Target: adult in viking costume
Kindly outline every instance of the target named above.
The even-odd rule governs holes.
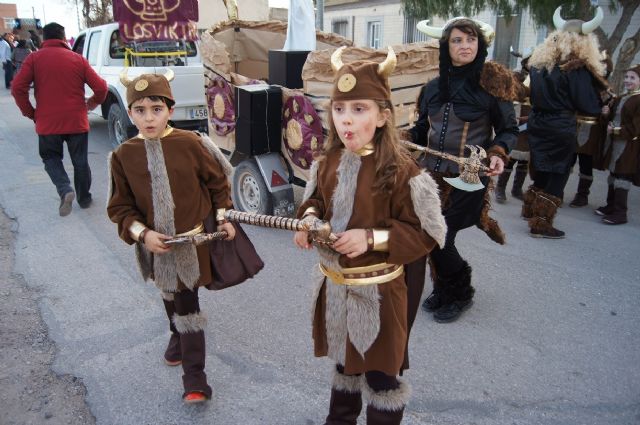
[[[598,117],[578,116],[577,139],[576,155],[574,155],[574,159],[573,166],[577,161],[579,168],[579,180],[577,190],[573,200],[568,204],[573,208],[578,208],[588,205],[588,198],[593,180],[593,168],[605,169],[609,166],[603,164],[603,154],[604,146],[607,134],[607,118],[602,114]],[[609,109],[616,98],[609,89],[601,90],[600,94],[603,104]],[[604,49],[601,53],[603,62],[605,66],[605,72],[604,79],[608,78],[613,69],[613,62]]]
[[[511,50],[511,54],[520,59],[521,66],[519,71],[514,72],[515,77],[522,85],[520,89],[519,98],[515,104],[515,108],[518,119],[518,124],[521,129],[514,147],[509,153],[509,161],[505,168],[504,172],[498,177],[495,189],[495,198],[497,203],[503,203],[507,201],[506,190],[507,184],[512,173],[514,173],[514,177],[511,191],[511,195],[515,198],[521,200],[523,199],[523,193],[522,188],[528,173],[528,167],[530,155],[526,130],[522,131],[522,127],[526,125],[531,107],[529,99],[529,74],[528,61],[534,49],[529,48],[522,53]]]
[[[626,93],[615,101],[611,108],[603,108],[609,120],[607,142],[605,152],[605,159],[609,165],[607,204],[597,209],[596,214],[603,216],[602,221],[607,224],[623,224],[627,222],[627,202],[628,192],[632,184],[640,187],[640,63],[626,71],[624,82]]]
[[[554,13],[554,24],[556,28],[533,53],[530,59],[530,82],[532,110],[529,116],[528,126],[533,182],[525,194],[521,215],[529,220],[530,235],[534,237],[551,238],[563,238],[565,233],[553,227],[554,218],[562,201],[562,195],[568,178],[576,147],[577,114],[595,117],[601,113],[600,91],[607,87],[597,39],[591,32],[599,25],[603,17],[602,9],[598,6],[596,16],[589,22],[574,20],[565,21],[560,16],[560,6]]]
[[[199,307],[198,288],[212,283],[212,268],[207,245],[198,246],[187,244],[170,247],[163,242],[174,236],[190,236],[203,232],[205,219],[213,220],[212,208],[217,210],[218,231],[226,230],[231,240],[235,233],[234,227],[224,219],[225,209],[231,207],[230,188],[227,176],[233,169],[221,152],[208,138],[200,137],[196,133],[172,128],[166,124],[173,110],[174,101],[169,82],[173,75],[171,70],[167,75],[143,74],[130,81],[125,71],[120,80],[127,88],[128,112],[141,133],[114,149],[109,158],[110,183],[107,210],[110,220],[117,224],[120,238],[128,244],[135,244],[136,256],[143,278],[152,279],[161,292],[171,334],[164,358],[167,366],[183,365],[183,398],[186,403],[202,402],[211,397],[213,391],[207,382],[205,371],[205,337],[206,317]]]
[[[313,306],[313,329],[315,356],[328,356],[335,364],[329,411],[325,425],[355,425],[365,399],[368,425],[385,425],[400,424],[410,393],[408,383],[396,377],[408,366],[405,362],[409,331],[409,305],[419,306],[419,302],[412,302],[405,277],[404,265],[426,256],[436,243],[444,244],[446,226],[441,212],[436,182],[426,173],[422,172],[399,144],[396,133],[388,76],[395,67],[395,55],[391,49],[385,62],[357,61],[345,65],[341,58],[343,47],[331,55],[335,78],[331,100],[330,129],[323,156],[313,162],[303,200],[297,215],[305,220],[321,219],[329,222],[338,239],[331,248],[317,245],[320,261]],[[295,243],[302,248],[309,248],[309,232],[296,232]]]
[[[492,171],[481,178],[486,188],[471,193],[449,186],[442,178],[457,176],[459,171],[458,163],[436,156],[425,156],[423,164],[439,184],[442,206],[448,229],[445,247],[435,248],[430,257],[433,291],[423,303],[423,308],[432,313],[437,322],[449,322],[457,319],[463,311],[471,305],[475,290],[471,284],[471,267],[461,256],[454,243],[458,231],[475,225],[485,231],[491,239],[501,244],[505,243],[504,235],[496,221],[489,217],[490,199],[488,188],[490,176],[500,174],[508,160],[507,154],[516,141],[518,130],[513,104],[517,97],[518,83],[509,70],[494,62],[485,62],[488,43],[493,32],[490,26],[467,18],[454,18],[445,25],[444,29],[429,27],[424,20],[418,24],[418,29],[440,40],[440,76],[425,85],[419,97],[419,117],[415,126],[407,132],[412,142],[458,156],[465,155],[465,145],[480,145],[487,151]]]

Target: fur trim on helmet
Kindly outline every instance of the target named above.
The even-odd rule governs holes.
[[[361,393],[364,382],[364,375],[346,375],[338,372],[334,365],[333,369],[332,388],[338,391],[353,394]]]
[[[365,382],[363,386],[363,399],[370,405],[381,411],[399,411],[403,409],[411,398],[411,387],[409,383],[402,379],[398,379],[399,385],[397,389],[376,392]]]
[[[411,196],[414,210],[420,221],[422,229],[437,242],[441,249],[444,247],[447,230],[447,226],[444,218],[441,212],[441,202],[439,196],[438,184],[435,181],[427,172],[424,171],[409,180],[411,191]]]
[[[189,314],[183,316],[176,314],[173,315],[173,322],[177,330],[181,334],[190,333],[194,333],[205,330],[207,323],[207,319],[205,314],[201,312]]]
[[[550,73],[555,66],[560,66],[563,70],[567,71],[575,66],[586,66],[589,71],[597,78],[606,76],[606,65],[602,62],[602,58],[597,37],[593,34],[583,35],[574,32],[558,31],[554,31],[547,37],[543,43],[534,50],[529,62],[530,67],[535,67],[539,69],[546,68]],[[582,61],[572,64],[568,64],[573,61]],[[564,65],[570,68],[570,69],[563,69]]]
[[[491,61],[485,62],[480,77],[480,86],[491,95],[503,101],[514,101],[518,100],[522,91],[521,84],[516,78],[512,72],[500,64]]]

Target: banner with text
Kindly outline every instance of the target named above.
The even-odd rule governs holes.
[[[197,28],[198,14],[198,5],[197,0],[113,0],[114,18],[119,24],[121,38],[125,41],[174,40],[187,40],[192,41],[198,38]]]

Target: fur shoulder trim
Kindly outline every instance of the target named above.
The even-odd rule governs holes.
[[[503,101],[514,101],[518,100],[518,95],[521,90],[518,86],[522,85],[516,79],[512,72],[500,64],[490,61],[486,61],[483,67],[480,79],[480,84],[483,89],[493,96]]]
[[[411,190],[411,196],[415,212],[420,221],[422,229],[434,239],[442,249],[444,247],[447,230],[447,225],[441,211],[441,203],[438,186],[434,179],[425,170],[408,180]]]
[[[319,160],[314,160],[311,165],[309,173],[309,178],[306,184],[304,193],[302,201],[303,202],[307,201],[314,192],[317,186],[317,176],[319,165]]]
[[[233,167],[226,157],[222,152],[218,146],[211,140],[207,134],[201,133],[197,133],[200,137],[201,142],[203,145],[212,156],[221,166],[225,175],[230,178],[233,173]]]

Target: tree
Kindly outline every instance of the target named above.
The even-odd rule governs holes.
[[[82,15],[84,19],[85,27],[91,27],[113,22],[113,15],[112,0],[67,0],[71,3],[77,6],[79,1],[82,6]]]
[[[428,18],[434,16],[448,17],[455,16],[474,16],[484,10],[489,9],[508,18],[519,11],[528,9],[532,19],[536,25],[546,25],[553,29],[553,15],[556,8],[562,4],[564,17],[578,17],[585,20],[591,19],[594,15],[594,9],[589,0],[465,0],[453,2],[449,0],[402,0],[405,15],[418,18]],[[624,75],[624,71],[631,66],[634,58],[640,50],[640,27],[628,38],[622,41],[624,35],[634,14],[640,5],[640,0],[613,0],[610,6],[610,11],[618,15],[618,21],[610,34],[606,34],[602,28],[598,28],[595,32],[599,39],[601,48],[605,49],[613,57],[619,46],[617,59],[610,79],[611,87],[616,91],[620,91]]]

